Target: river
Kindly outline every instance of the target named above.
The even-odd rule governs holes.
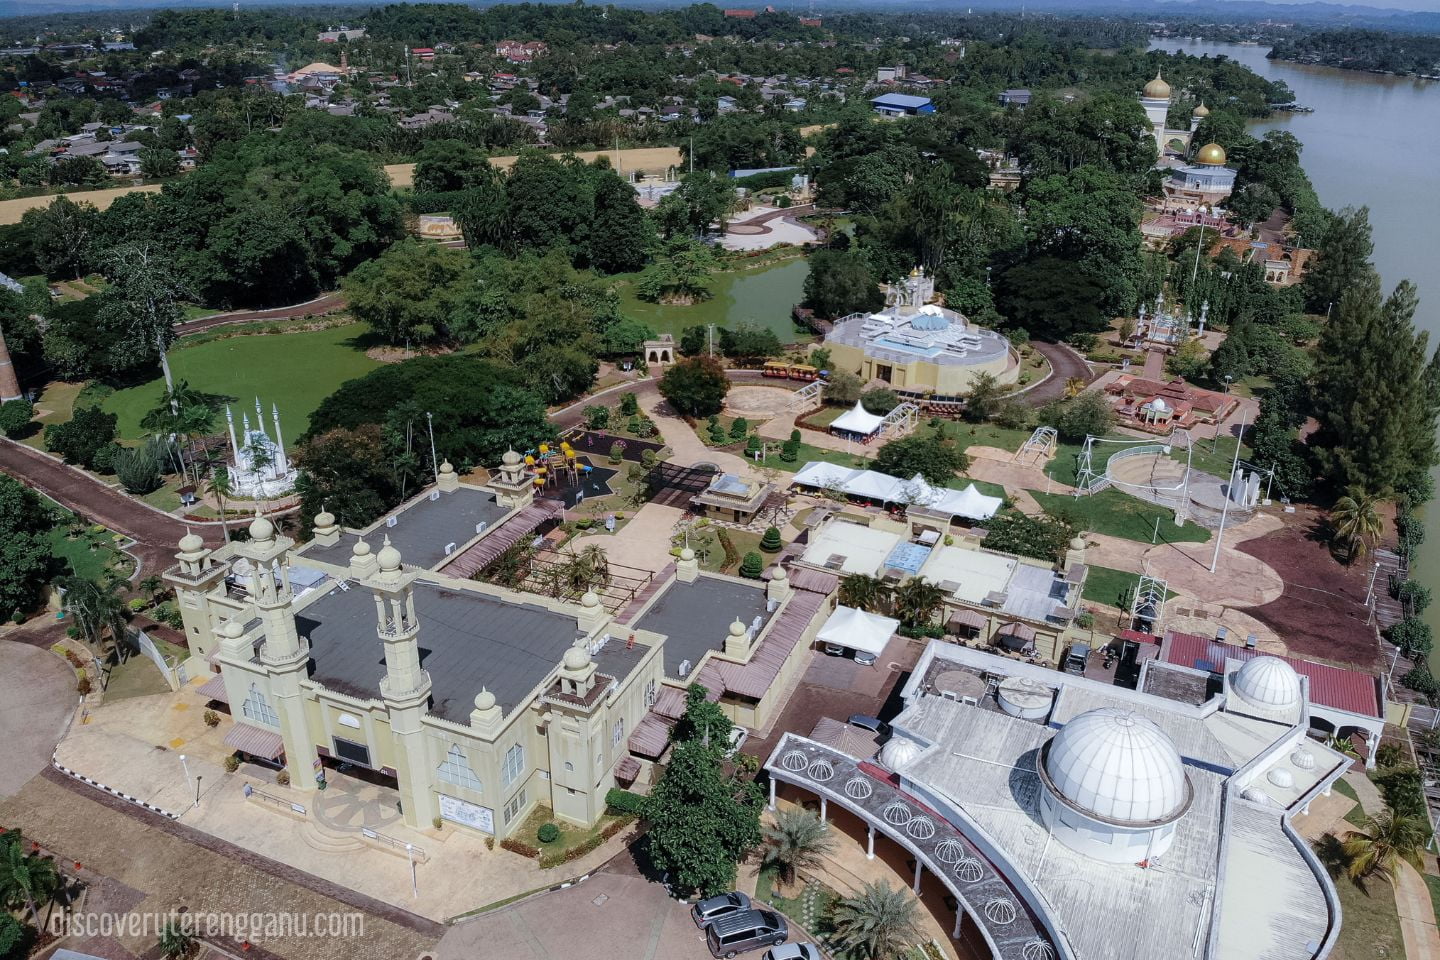
[[[1440,276],[1435,229],[1440,226],[1440,186],[1435,171],[1440,152],[1440,83],[1268,60],[1268,47],[1171,39],[1151,42],[1151,49],[1186,52],[1191,55],[1226,55],[1265,77],[1287,83],[1300,104],[1316,109],[1310,114],[1281,113],[1251,125],[1256,136],[1274,128],[1291,131],[1304,145],[1302,163],[1326,207],[1369,206],[1374,239],[1374,261],[1388,289],[1407,277],[1419,286],[1421,298],[1415,324],[1430,335],[1432,347],[1440,343]],[[1418,554],[1416,576],[1440,597],[1440,503],[1426,510],[1426,542]],[[1440,605],[1429,608],[1426,618],[1440,635]],[[1440,673],[1440,652],[1432,653],[1432,670]]]

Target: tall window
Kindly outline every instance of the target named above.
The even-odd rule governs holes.
[[[517,743],[506,752],[504,759],[502,771],[502,783],[507,786],[519,779],[525,768],[524,746]]]
[[[245,717],[258,723],[277,728],[281,725],[278,716],[269,704],[265,696],[259,689],[257,685],[252,682],[247,696],[242,705],[242,712]]]
[[[459,746],[452,744],[444,761],[439,764],[436,775],[443,781],[478,792],[482,791],[483,785],[469,764]]]
[[[503,807],[503,822],[507,824],[524,808],[526,800],[526,791],[522,789]]]
[[[624,735],[624,718],[615,720],[612,730],[612,747],[618,746]]]
[[[651,679],[647,684],[645,688],[645,704],[647,708],[653,706],[657,698],[657,685],[655,680]]]

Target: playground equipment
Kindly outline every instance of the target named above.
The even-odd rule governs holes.
[[[591,465],[582,461],[568,442],[562,440],[555,449],[548,444],[540,444],[534,451],[527,451],[524,457],[525,466],[534,474],[532,482],[537,492],[551,485],[578,486],[594,470]]]

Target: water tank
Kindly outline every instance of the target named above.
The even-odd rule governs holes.
[[[1012,716],[1024,719],[1037,720],[1045,718],[1049,714],[1054,698],[1054,690],[1037,681],[1021,677],[1010,677],[1000,683],[997,693],[997,701],[1002,710]]]

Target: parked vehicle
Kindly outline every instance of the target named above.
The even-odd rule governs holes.
[[[729,960],[741,953],[757,949],[767,945],[779,946],[788,940],[788,925],[783,917],[771,911],[751,909],[728,914],[713,921],[706,927],[706,943],[713,957]]]
[[[1090,655],[1090,646],[1082,642],[1076,642],[1071,644],[1066,655],[1063,666],[1064,671],[1077,675],[1083,675]]]
[[[751,900],[745,893],[735,891],[699,901],[692,906],[691,915],[697,927],[704,929],[711,923],[720,918],[737,912],[746,911],[751,908]]]
[[[762,955],[762,960],[822,960],[822,955],[819,949],[814,943],[788,943],[773,948]]]

